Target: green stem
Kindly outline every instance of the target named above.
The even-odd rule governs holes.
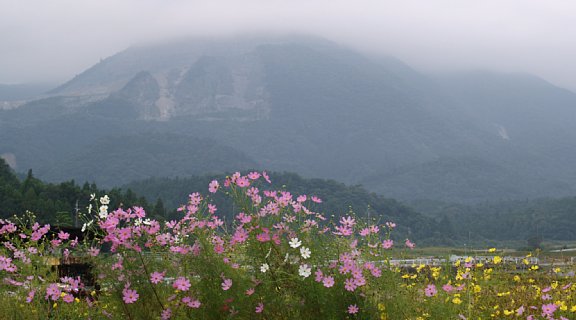
[[[151,281],[149,272],[146,266],[146,264],[143,258],[142,253],[138,251],[138,255],[142,264],[143,267],[149,284],[152,289],[153,292],[157,301],[160,305],[163,310],[165,310],[165,308],[160,299],[154,286]]]

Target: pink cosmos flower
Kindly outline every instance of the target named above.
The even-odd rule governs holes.
[[[164,278],[165,272],[154,272],[150,275],[150,279],[151,283],[156,284],[157,284],[163,280]]]
[[[245,242],[248,238],[249,235],[247,231],[243,228],[238,228],[234,234],[231,240],[231,244],[240,243],[241,243]]]
[[[350,314],[356,314],[359,310],[359,309],[355,304],[353,305],[349,305],[347,313],[348,312]]]
[[[315,271],[315,280],[316,282],[320,282],[324,279],[322,271],[320,269],[317,269],[316,273]]]
[[[516,315],[520,316],[524,313],[525,309],[525,308],[523,305],[519,307],[516,311]]]
[[[255,289],[254,288],[250,288],[246,290],[245,293],[247,296],[251,296],[255,291]]]
[[[353,278],[349,278],[345,280],[345,289],[352,292],[353,291],[357,288],[355,280]]]
[[[247,175],[249,179],[254,180],[258,180],[256,179],[260,178],[261,174],[258,172],[251,172]]]
[[[199,300],[195,299],[193,300],[188,304],[187,305],[191,308],[197,309],[201,306],[201,302]]]
[[[328,277],[324,277],[322,281],[324,286],[328,288],[333,286],[335,282],[334,283],[334,278],[331,276],[326,276]]]
[[[344,226],[335,226],[336,232],[332,232],[337,235],[348,236],[352,235],[353,231],[351,228]]]
[[[58,300],[61,293],[61,291],[57,283],[51,283],[46,289],[46,297],[44,297],[48,300],[49,298],[54,301]]]
[[[37,290],[31,290],[28,294],[26,300],[27,303],[31,303],[33,301],[36,291]]]
[[[241,177],[240,177],[236,180],[236,184],[237,186],[242,188],[250,186],[250,180],[247,178],[243,176]]]
[[[405,246],[411,249],[413,249],[415,246],[415,244],[408,239],[406,239],[405,242]]]
[[[322,203],[322,200],[319,198],[315,196],[313,196],[311,197],[311,201],[312,201],[316,203]]]
[[[217,180],[214,180],[210,182],[209,187],[209,192],[212,193],[216,193],[219,188],[219,184]]]
[[[168,308],[164,310],[161,313],[161,319],[163,320],[167,320],[171,318],[172,313],[171,309]]]
[[[92,246],[89,250],[88,248],[88,252],[90,256],[94,257],[98,256],[98,255],[100,251],[100,249],[93,247]]]
[[[200,307],[201,305],[200,301],[196,299],[192,299],[191,297],[183,297],[181,300],[182,302],[190,308],[194,308],[196,309]]]
[[[70,234],[63,231],[60,231],[58,234],[59,239],[64,240],[70,239],[69,238]]]
[[[270,183],[271,183],[271,181],[267,173],[265,172],[267,171],[263,171],[262,174],[262,175],[267,182]]]
[[[242,224],[245,224],[250,222],[252,218],[250,215],[246,215],[244,212],[240,212],[236,217]]]
[[[271,240],[270,234],[268,232],[264,232],[257,235],[256,238],[259,242],[266,242]]]
[[[134,290],[127,288],[126,287],[123,291],[123,300],[126,304],[130,304],[135,302],[138,300],[139,294]]]
[[[548,304],[542,305],[542,316],[545,317],[549,317],[553,316],[554,313],[558,307],[556,304],[552,303]]]
[[[345,216],[347,217],[341,217],[340,221],[339,221],[341,225],[348,227],[353,227],[356,223],[355,219],[349,216]]]
[[[64,302],[68,303],[72,303],[74,300],[74,298],[72,294],[67,293],[67,295],[66,293],[62,299]]]
[[[231,279],[227,279],[225,278],[222,283],[221,285],[223,290],[226,291],[230,289],[232,285],[232,283],[233,283]]]
[[[255,312],[258,313],[262,313],[264,308],[264,305],[261,301],[256,307]]]
[[[424,289],[426,297],[431,297],[436,295],[437,294],[437,290],[435,285],[431,284],[430,284]]]
[[[176,289],[182,291],[188,291],[191,286],[191,285],[189,281],[186,277],[180,277],[174,281],[173,286]]]
[[[393,240],[389,239],[387,239],[383,241],[382,246],[384,249],[388,249],[392,248],[393,244]]]

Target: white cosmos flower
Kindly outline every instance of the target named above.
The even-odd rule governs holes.
[[[263,273],[267,272],[269,269],[269,265],[266,263],[265,263],[260,267],[260,271]]]
[[[291,238],[290,242],[289,243],[290,247],[294,248],[298,248],[301,244],[301,241],[297,238]]]
[[[100,197],[100,203],[103,205],[108,205],[110,201],[109,197],[107,196],[109,195],[105,195],[102,197]]]
[[[81,231],[82,232],[83,232],[87,229],[86,228],[92,224],[94,220],[90,220],[89,222],[83,224]]]
[[[306,247],[302,247],[301,249],[300,247],[300,252],[301,256],[303,259],[307,259],[310,258],[311,254],[311,253],[310,249]]]
[[[108,215],[107,209],[108,211],[108,206],[106,205],[101,205],[99,209],[99,217],[102,219],[106,219]]]
[[[306,264],[302,264],[304,265],[300,265],[299,270],[299,275],[305,278],[309,277],[311,274],[311,268]]]

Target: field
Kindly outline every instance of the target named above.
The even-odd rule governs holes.
[[[80,233],[37,223],[32,212],[0,222],[3,246],[0,250],[0,274],[4,280],[1,285],[0,306],[6,319],[406,319],[572,319],[576,318],[574,251],[550,252],[518,252],[504,248],[420,248],[409,239],[394,238],[395,223],[391,221],[378,222],[359,219],[352,214],[332,220],[317,212],[323,201],[313,195],[293,195],[286,191],[270,191],[267,173],[252,172],[246,175],[235,174],[222,181],[215,180],[210,183],[207,194],[193,193],[180,209],[181,219],[172,221],[149,220],[141,207],[110,209],[108,196],[93,196],[94,203],[83,216],[84,224]],[[234,221],[222,221],[212,199],[217,193],[229,197],[237,211]]]

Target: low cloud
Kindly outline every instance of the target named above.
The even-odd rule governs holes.
[[[446,71],[468,69],[488,69],[505,71],[534,73],[556,84],[576,90],[576,65],[572,62],[576,52],[576,38],[569,36],[576,27],[576,2],[559,0],[542,1],[532,0],[496,0],[474,1],[451,0],[419,1],[362,0],[358,1],[329,0],[247,0],[243,1],[221,0],[174,1],[151,0],[88,0],[84,1],[64,0],[42,1],[22,0],[16,1],[0,0],[0,36],[3,48],[0,52],[0,83],[12,83],[36,81],[65,81],[104,58],[122,50],[135,43],[185,35],[211,35],[269,31],[311,33],[367,51],[393,55],[424,71]]]

